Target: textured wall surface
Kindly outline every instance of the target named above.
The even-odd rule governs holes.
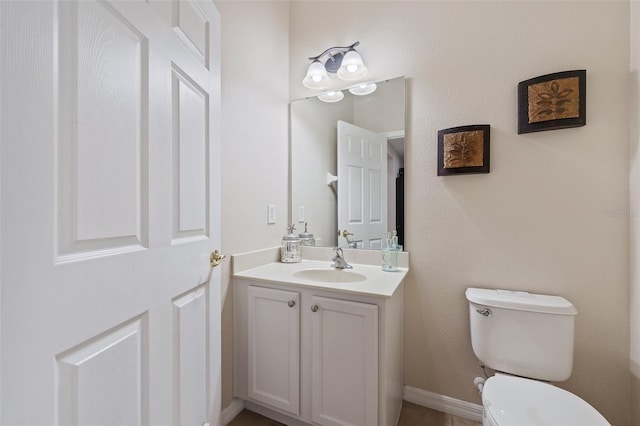
[[[629,424],[629,295],[628,138],[629,4],[625,2],[366,2],[301,2],[290,3],[290,92],[293,100],[309,93],[301,84],[308,58],[330,46],[361,42],[359,49],[374,80],[403,75],[408,78],[408,111],[406,177],[406,247],[411,253],[411,271],[407,281],[405,307],[405,384],[471,402],[480,402],[471,380],[482,373],[470,346],[465,289],[470,286],[517,289],[562,295],[577,306],[574,371],[570,381],[559,384],[594,404],[613,424]],[[573,69],[587,69],[587,127],[517,135],[517,82],[544,74]],[[436,177],[436,136],[439,129],[470,124],[491,124],[491,174]]]
[[[287,101],[312,94],[300,83],[308,65],[308,58],[331,46],[361,42],[359,49],[374,80],[406,75],[408,96],[406,151],[406,247],[411,253],[411,269],[405,291],[405,384],[478,404],[479,398],[471,382],[481,372],[470,346],[465,289],[470,286],[498,287],[561,295],[572,301],[578,309],[574,370],[571,379],[559,385],[588,400],[615,425],[630,424],[629,311],[629,111],[629,3],[604,1],[505,2],[481,1],[459,2],[403,1],[347,2],[217,2],[223,21],[223,241],[228,254],[278,245],[287,204]],[[587,126],[518,136],[516,126],[517,82],[537,76],[572,69],[587,69]],[[470,124],[491,124],[491,174],[436,177],[436,136],[439,129]],[[223,372],[231,371],[229,309],[225,307]],[[277,203],[280,219],[277,227],[267,227],[264,212],[266,203]],[[230,372],[224,376],[223,407],[231,400]]]
[[[640,262],[639,258],[640,250],[640,145],[640,123],[638,119],[640,112],[640,3],[633,1],[630,6],[630,53],[630,100],[629,104],[630,132],[630,208],[629,212],[630,226],[630,338],[631,396],[631,425],[640,424]]]
[[[259,2],[215,1],[222,18],[222,144],[222,246],[227,255],[277,246],[286,230],[287,215],[288,161],[287,155],[288,139],[288,24],[289,6],[287,2]],[[222,406],[226,407],[232,400],[232,292],[230,288],[230,265],[228,261],[223,264],[222,373]],[[277,224],[267,225],[267,204],[276,204]]]

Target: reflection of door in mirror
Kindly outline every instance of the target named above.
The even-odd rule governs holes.
[[[377,83],[377,91],[365,96],[356,96],[344,90],[344,99],[336,103],[324,103],[315,96],[290,103],[290,192],[289,221],[298,224],[298,229],[304,229],[304,223],[308,222],[309,232],[314,234],[318,246],[349,246],[344,236],[338,236],[337,230],[357,233],[351,229],[338,224],[338,194],[341,182],[328,183],[327,174],[338,175],[337,146],[337,122],[342,121],[383,135],[387,141],[387,174],[386,178],[387,196],[387,227],[375,237],[380,239],[384,233],[395,229],[402,224],[402,209],[396,209],[396,201],[403,203],[402,193],[396,196],[396,182],[400,168],[404,167],[405,93],[405,78],[399,77]],[[365,240],[359,236],[349,236],[350,240]],[[358,247],[365,246],[361,242]]]
[[[337,127],[338,194],[338,229],[343,232],[347,230],[349,234],[343,238],[339,238],[338,245],[344,248],[353,243],[357,248],[374,249],[381,249],[382,236],[388,230],[387,173],[387,139],[384,135],[338,120]]]

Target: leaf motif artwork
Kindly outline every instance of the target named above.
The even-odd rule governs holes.
[[[438,168],[438,176],[456,175],[480,173],[489,173],[490,169],[490,125],[484,124],[480,125],[471,125],[455,127],[441,130],[438,131],[438,150],[437,154]]]
[[[557,72],[536,77],[518,83],[518,134],[586,126],[586,69]]]
[[[444,135],[444,168],[475,167],[483,165],[483,151],[484,137],[482,131],[475,131],[452,133]]]
[[[553,80],[532,85],[528,87],[529,103],[529,123],[533,123],[551,120],[579,117],[579,81],[578,77],[572,77],[558,80]]]

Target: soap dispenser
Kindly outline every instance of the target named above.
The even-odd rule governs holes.
[[[393,234],[389,233],[389,232],[385,234],[383,239],[382,258],[382,270],[385,271],[392,272],[397,271],[398,263],[398,244],[397,240],[396,231],[393,231]]]
[[[281,248],[281,262],[286,263],[296,263],[301,262],[301,241],[299,236],[294,233],[295,227],[293,224],[288,227],[288,235],[283,236]]]

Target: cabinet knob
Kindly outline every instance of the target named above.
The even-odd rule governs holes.
[[[311,306],[311,311],[313,312],[317,312],[319,308],[318,305],[315,304]]]
[[[290,307],[294,307],[296,302],[294,301],[296,300],[292,300],[288,301],[288,306]]]

